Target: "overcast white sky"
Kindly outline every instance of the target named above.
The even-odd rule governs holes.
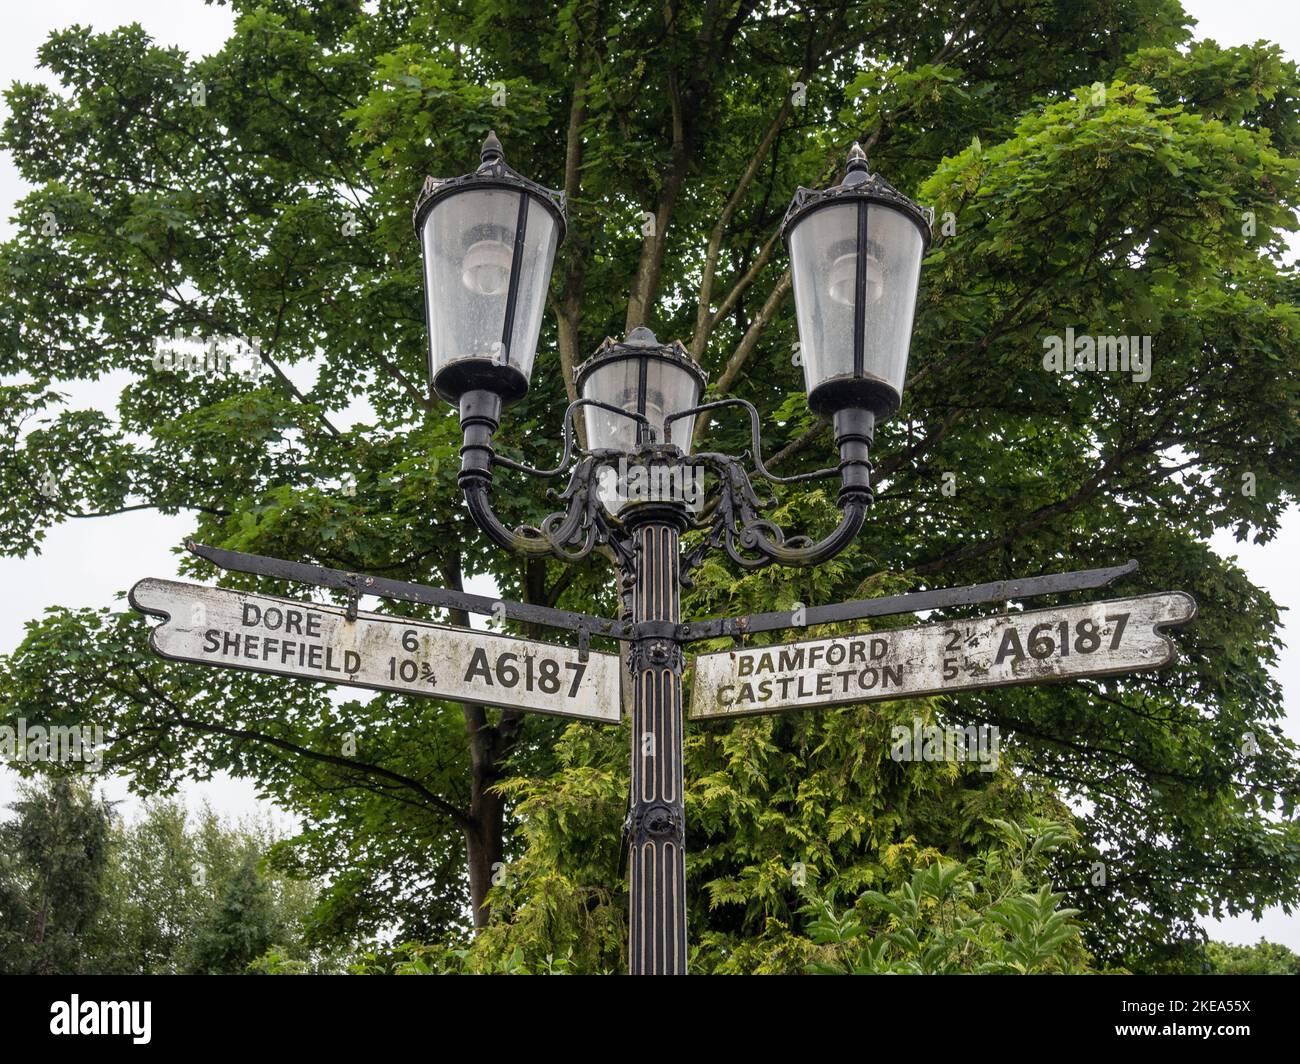
[[[21,641],[25,621],[38,617],[47,606],[90,607],[113,605],[118,595],[144,575],[175,575],[174,549],[191,529],[188,518],[137,512],[109,518],[69,522],[50,531],[41,555],[22,559],[0,558],[0,582],[7,605],[0,613],[0,653],[10,651]],[[217,49],[234,23],[228,9],[208,6],[198,0],[48,0],[40,5],[6,4],[4,33],[0,37],[0,86],[16,80],[49,80],[36,66],[36,50],[51,30],[82,23],[103,31],[138,20],[156,40],[200,55]],[[1300,57],[1300,5],[1291,0],[1185,0],[1183,5],[1199,22],[1196,35],[1231,45],[1266,39],[1280,43],[1292,59]],[[1269,590],[1292,626],[1300,606],[1296,559],[1300,557],[1300,514],[1293,509],[1285,517],[1281,534],[1269,545],[1239,544],[1224,535],[1212,543],[1221,554],[1236,556],[1255,582]],[[1279,910],[1268,912],[1261,923],[1240,917],[1207,926],[1213,936],[1231,941],[1253,941],[1262,935],[1300,950],[1300,915],[1287,916]],[[188,784],[183,793],[192,804],[206,799],[219,810],[234,815],[271,811],[248,782],[225,777],[206,784]],[[1286,692],[1289,735],[1300,738],[1300,641],[1288,630],[1290,645],[1277,672]],[[26,192],[7,153],[0,153],[0,208],[8,208]],[[73,390],[74,401],[84,405],[114,404],[118,392],[113,380]],[[11,800],[15,779],[12,771],[0,767],[0,804]],[[111,798],[127,798],[124,780],[108,780],[106,788]],[[0,240],[11,236],[10,209],[0,210]],[[0,100],[0,116],[8,112]]]

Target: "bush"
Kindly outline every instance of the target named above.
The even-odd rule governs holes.
[[[1065,826],[1047,821],[1032,821],[1028,830],[1006,820],[995,821],[1005,843],[966,863],[941,858],[915,871],[909,882],[887,894],[869,889],[846,912],[838,913],[832,901],[811,891],[803,911],[809,918],[808,932],[820,955],[808,968],[818,974],[974,974],[978,973],[1077,974],[1093,971],[1075,917],[1078,910],[1059,908],[1063,897],[1045,881],[1047,856],[1070,839]]]

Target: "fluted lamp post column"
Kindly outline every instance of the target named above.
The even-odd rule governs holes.
[[[688,412],[697,406],[707,377],[679,344],[660,344],[648,328],[635,328],[622,344],[608,339],[589,360],[574,371],[580,397],[593,401],[584,411],[589,449],[610,455],[599,496],[611,520],[618,520],[631,550],[622,577],[631,597],[631,617],[637,636],[631,642],[628,676],[631,687],[632,730],[629,809],[625,831],[629,877],[629,970],[634,974],[685,974],[686,968],[685,844],[683,790],[683,747],[682,646],[675,637],[680,618],[679,538],[692,521],[687,495],[681,491],[635,491],[632,475],[680,469],[690,446],[694,417]],[[673,436],[682,446],[667,442],[666,421],[677,416]],[[617,411],[635,413],[645,421],[634,421]]]

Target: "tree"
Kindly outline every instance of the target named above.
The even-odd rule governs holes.
[[[90,969],[101,974],[173,974],[189,970],[197,951],[206,965],[221,966],[220,943],[239,928],[230,926],[230,898],[252,894],[257,918],[274,930],[272,938],[286,962],[305,970],[331,970],[337,966],[329,956],[305,943],[307,918],[316,901],[317,885],[262,867],[278,836],[269,822],[252,821],[236,824],[221,819],[206,805],[193,818],[181,802],[156,798],[146,803],[136,819],[114,823],[102,885],[103,907],[87,934],[84,948]],[[247,962],[240,953],[221,970],[242,971]],[[251,885],[244,867],[252,866],[257,873]]]
[[[188,970],[239,973],[274,945],[282,970],[331,971],[345,963],[306,943],[307,917],[316,900],[316,885],[260,868],[277,837],[269,822],[229,823],[205,806],[193,821],[180,802],[154,798],[133,821],[113,816],[109,804],[97,798],[92,783],[56,775],[23,786],[23,798],[10,806],[17,815],[0,823],[0,972],[59,974],[174,974]]]
[[[278,920],[270,890],[258,872],[255,860],[248,856],[240,865],[227,885],[218,903],[195,933],[189,952],[188,969],[192,974],[240,974],[281,939],[284,929]]]
[[[1280,944],[1271,943],[1261,938],[1259,942],[1251,946],[1214,942],[1207,943],[1206,951],[1209,970],[1212,974],[1234,975],[1300,975],[1300,955]]]
[[[1032,890],[1027,878],[1044,876],[1044,858],[1068,841],[1068,832],[1060,825],[1040,822],[1031,833],[1005,820],[997,824],[1004,838],[968,866],[962,862],[939,860],[915,872],[910,881],[887,896],[879,891],[864,892],[854,909],[838,914],[833,904],[813,893],[805,908],[811,917],[808,935],[824,950],[811,967],[820,974],[1078,974],[1089,971],[1074,910],[1060,908],[1062,897],[1045,883]]]
[[[1074,800],[1083,848],[1055,870],[1100,963],[1129,965],[1195,947],[1200,916],[1297,901],[1296,757],[1278,727],[1275,604],[1203,543],[1219,527],[1267,540],[1298,485],[1296,281],[1277,261],[1297,203],[1297,70],[1272,46],[1187,45],[1187,18],[1174,0],[877,5],[680,2],[652,8],[578,0],[541,7],[504,2],[299,5],[238,0],[236,31],[217,53],[195,60],[153,44],[140,29],[56,32],[40,52],[62,89],[13,85],[4,143],[35,190],[18,206],[19,234],[0,250],[1,373],[27,376],[5,386],[0,549],[25,554],[54,522],[143,507],[192,514],[195,538],[234,548],[458,587],[466,574],[492,574],[503,595],[609,613],[616,607],[603,558],[575,568],[502,556],[469,523],[455,485],[457,421],[427,390],[418,254],[408,214],[423,175],[466,172],[487,129],[500,133],[512,164],[568,194],[571,232],[558,262],[533,392],[509,413],[508,453],[541,465],[557,455],[555,410],[573,391],[572,366],[602,338],[643,322],[684,342],[711,374],[710,396],[739,395],[760,406],[777,469],[822,465],[827,432],[805,409],[778,223],[796,185],[828,182],[855,138],[892,182],[937,207],[903,410],[875,438],[876,507],[853,552],[813,572],[743,576],[710,562],[686,606],[697,613],[775,608],[907,586],[949,584],[1140,559],[1139,589],[1187,588],[1202,607],[1169,673],[692,729],[688,771],[693,919],[721,952],[779,922],[797,939],[799,898],[788,878],[798,839],[813,870],[887,887],[890,848],[937,841],[952,860],[976,851],[991,822]],[[254,779],[307,825],[276,862],[331,880],[316,914],[317,934],[368,935],[395,925],[405,939],[437,941],[489,923],[493,870],[566,854],[563,891],[602,891],[600,903],[547,933],[609,944],[617,938],[618,862],[579,852],[592,822],[542,817],[595,787],[597,818],[617,823],[628,739],[491,709],[383,696],[333,702],[317,687],[158,662],[143,655],[146,622],[125,612],[51,610],[0,669],[0,716],[57,722],[88,713],[113,724],[112,762],[148,793],[219,769]],[[895,713],[998,725],[1015,771],[949,779],[883,762],[878,723]],[[260,339],[260,379],[154,367],[155,341],[179,330]],[[1052,373],[1043,356],[1067,332],[1153,338],[1151,374]],[[495,915],[545,926],[551,880],[528,873]],[[70,409],[58,380],[123,379],[115,412]],[[835,515],[821,491],[788,491],[779,518],[813,534]],[[503,486],[500,509],[514,523],[536,523],[545,500]],[[742,425],[700,422],[714,449],[743,450]],[[369,406],[366,423],[343,429],[337,411],[354,398]],[[224,577],[229,586],[272,590],[250,577]]]
[[[203,913],[209,890],[201,886],[195,839],[186,831],[187,812],[182,804],[156,800],[148,803],[140,820],[133,824],[119,821],[113,825],[103,882],[104,906],[90,934],[95,970],[106,973],[171,973],[177,971],[176,959]]]
[[[110,808],[95,797],[91,786],[72,777],[58,775],[44,785],[20,785],[21,799],[10,806],[18,816],[0,823],[0,970],[7,974],[70,974],[85,971],[84,939],[99,913],[102,905],[101,877],[106,864]]]

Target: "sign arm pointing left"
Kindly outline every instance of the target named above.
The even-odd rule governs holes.
[[[150,649],[166,658],[352,686],[613,723],[621,718],[619,657],[551,643],[308,602],[149,577],[135,584],[128,599],[137,611],[165,618],[150,634]]]

